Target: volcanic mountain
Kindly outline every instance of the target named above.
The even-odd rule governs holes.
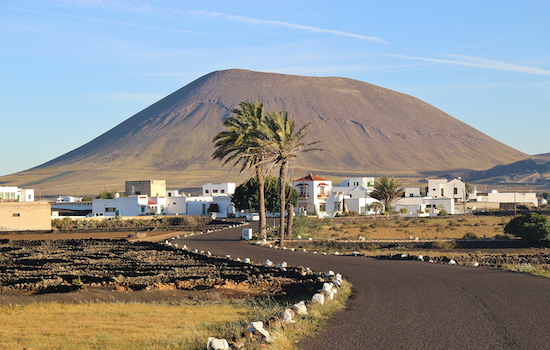
[[[157,102],[91,141],[76,149],[37,167],[20,173],[0,178],[1,182],[45,188],[44,193],[95,193],[104,189],[123,189],[125,180],[165,179],[169,188],[193,187],[208,182],[232,181],[237,183],[242,180],[237,169],[228,172],[231,168],[211,159],[213,148],[212,137],[223,130],[222,122],[241,101],[262,102],[268,111],[287,111],[295,116],[298,127],[311,123],[306,141],[324,140],[320,145],[323,151],[301,156],[295,164],[293,177],[312,172],[322,176],[413,175],[428,171],[445,171],[455,169],[484,170],[496,165],[509,163],[524,159],[528,156],[497,141],[417,98],[356,80],[336,77],[306,77],[232,69],[207,74]]]

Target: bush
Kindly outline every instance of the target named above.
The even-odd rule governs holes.
[[[476,235],[476,234],[472,232],[469,232],[465,234],[462,238],[462,239],[471,240],[476,240],[480,238]]]
[[[510,222],[504,227],[504,232],[518,237],[527,242],[534,243],[544,240],[550,241],[550,222],[547,216],[534,213],[529,213],[510,220]]]

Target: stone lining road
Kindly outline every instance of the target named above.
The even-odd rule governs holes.
[[[217,255],[248,258],[255,262],[262,262],[268,259],[276,263],[284,261],[292,265],[308,267],[320,271],[332,270],[340,273],[353,284],[353,293],[346,310],[331,318],[321,332],[301,342],[301,348],[314,350],[333,349],[550,349],[550,279],[531,275],[490,269],[438,264],[406,260],[378,260],[373,258],[344,256],[325,256],[317,254],[278,250],[255,246],[241,240],[242,226],[212,233],[180,239],[178,243],[185,244],[191,249],[205,250]]]

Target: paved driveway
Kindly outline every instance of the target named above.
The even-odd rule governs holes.
[[[353,284],[353,293],[346,310],[331,318],[322,331],[301,343],[302,348],[314,350],[331,349],[550,349],[550,279],[530,275],[490,269],[436,264],[414,261],[380,260],[365,257],[333,256],[278,250],[255,246],[240,240],[242,228],[231,228],[223,231],[180,239],[178,243],[219,255],[243,258],[248,257],[255,262],[264,262],[267,258],[276,263],[284,261],[292,265],[308,267],[320,271],[332,270],[340,273]]]

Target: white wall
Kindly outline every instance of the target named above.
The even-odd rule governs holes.
[[[164,209],[163,213],[167,215],[186,215],[187,205],[186,206],[187,200],[188,199],[184,196],[170,196],[166,197],[166,205]]]
[[[399,212],[403,208],[407,209],[408,214],[416,214],[418,210],[423,210],[426,208],[430,207],[430,214],[436,214],[437,210],[433,209],[436,209],[442,204],[446,212],[450,214],[454,214],[455,210],[454,199],[450,198],[443,198],[421,197],[402,197],[393,205],[394,211]]]
[[[516,203],[527,204],[535,206],[538,206],[538,201],[535,193],[515,193],[511,192],[505,193],[499,193],[495,191],[490,193],[485,196],[477,196],[476,198],[478,202],[485,202],[508,203]]]
[[[209,184],[204,184],[202,187],[202,196],[223,195],[230,195],[234,193],[236,187],[235,183],[223,183],[217,184],[207,183]]]

